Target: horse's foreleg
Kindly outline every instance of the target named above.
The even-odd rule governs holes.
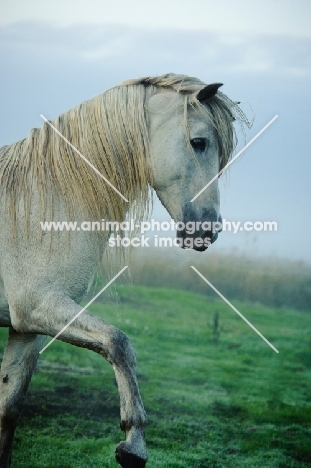
[[[141,399],[136,378],[135,365],[135,354],[127,336],[119,330],[96,316],[85,311],[60,335],[59,339],[77,346],[88,348],[102,355],[113,367],[115,374],[120,397],[121,429],[125,431],[126,441],[119,444],[116,451],[117,460],[124,468],[145,467],[147,456],[144,434],[144,428],[146,421],[146,416]],[[61,294],[55,293],[45,297],[39,307],[32,311],[25,321],[22,312],[17,306],[12,316],[13,327],[21,331],[31,333],[39,333],[54,336],[74,317],[80,312],[81,307],[68,297]]]
[[[22,407],[25,395],[42,346],[44,345],[45,337],[34,335],[24,335],[16,332],[11,327],[9,330],[9,337],[2,361],[0,379],[0,467],[5,468],[9,467],[14,433]]]

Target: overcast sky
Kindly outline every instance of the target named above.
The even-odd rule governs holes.
[[[190,0],[159,0],[149,3],[144,0],[118,0],[114,1],[96,0],[81,1],[71,0],[55,0],[51,2],[42,2],[42,0],[1,0],[1,24],[5,25],[20,21],[34,20],[48,21],[56,25],[67,26],[75,24],[115,24],[129,25],[133,27],[201,30],[208,30],[222,33],[281,34],[303,37],[310,37],[310,27],[311,5],[310,0],[263,0],[259,1],[245,0]]]
[[[0,144],[7,144],[26,136],[31,128],[41,126],[40,113],[52,118],[81,102],[128,78],[174,72],[196,76],[206,82],[224,82],[223,91],[233,99],[241,101],[242,108],[251,116],[256,115],[253,127],[245,136],[248,142],[275,114],[280,115],[275,123],[246,152],[230,171],[229,182],[222,187],[222,214],[227,220],[276,220],[279,224],[278,233],[222,234],[212,248],[220,251],[231,248],[249,252],[310,260],[311,219],[310,186],[311,169],[309,136],[310,130],[311,24],[311,4],[310,0],[254,1],[207,0],[146,2],[141,0],[108,2],[101,0],[44,2],[40,1],[2,0],[0,4],[1,103],[0,110]],[[164,217],[165,213],[157,208],[156,216]]]

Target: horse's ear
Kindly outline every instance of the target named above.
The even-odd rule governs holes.
[[[206,86],[198,92],[197,97],[198,100],[202,103],[206,102],[208,100],[214,96],[217,92],[218,88],[222,86],[224,84],[220,83],[214,83]]]

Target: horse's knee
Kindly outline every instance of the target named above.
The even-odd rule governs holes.
[[[109,354],[108,359],[111,363],[119,367],[124,365],[132,367],[136,366],[136,358],[134,350],[129,339],[125,333],[118,329],[115,329],[111,337]]]

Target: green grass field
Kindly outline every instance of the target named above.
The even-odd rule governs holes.
[[[111,322],[128,334],[137,353],[137,369],[140,388],[149,419],[146,435],[149,454],[148,468],[173,468],[252,467],[264,468],[311,467],[311,349],[310,313],[282,308],[278,309],[234,301],[234,305],[269,339],[280,352],[276,355],[222,300],[207,298],[203,295],[172,289],[160,289],[127,285],[117,287],[118,299],[108,294],[90,307],[91,311]],[[42,356],[30,387],[25,406],[16,435],[13,459],[13,468],[108,468],[117,466],[114,460],[115,445],[124,437],[119,428],[119,402],[113,372],[109,364],[96,354],[56,341]],[[0,329],[1,353],[5,342],[6,330]],[[216,312],[219,318],[218,329],[213,325]]]

